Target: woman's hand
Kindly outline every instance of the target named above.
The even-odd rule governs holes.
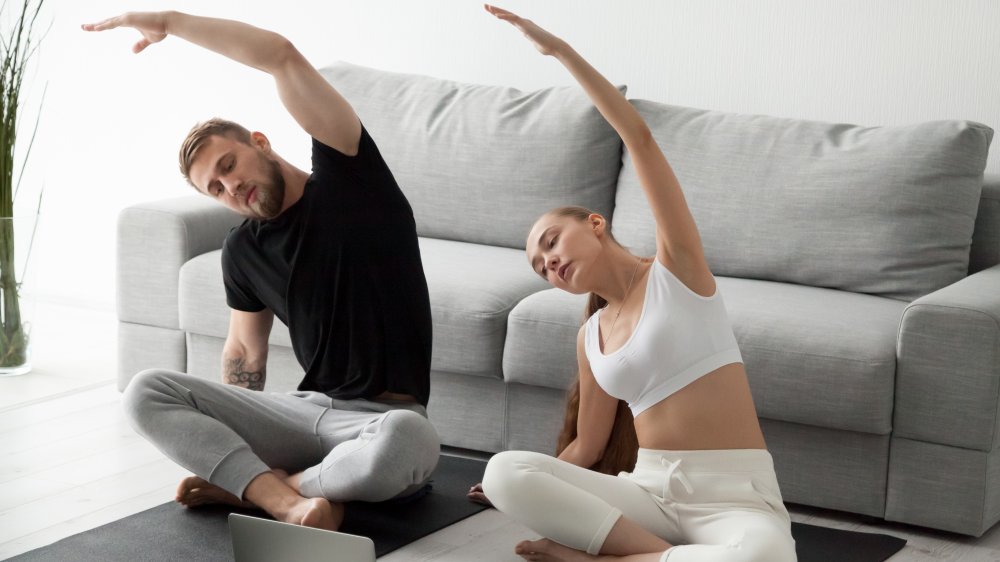
[[[567,44],[564,41],[543,29],[530,20],[522,18],[511,12],[491,5],[485,4],[484,6],[487,11],[499,19],[506,21],[522,32],[534,45],[543,55],[553,55]]]
[[[166,28],[166,14],[162,12],[129,12],[119,16],[113,17],[97,23],[81,25],[82,29],[86,31],[102,31],[122,27],[132,27],[141,33],[144,38],[133,45],[133,53],[139,53],[150,45],[161,41],[168,35]]]
[[[482,484],[480,483],[472,487],[468,493],[467,497],[472,501],[483,504],[488,506],[493,507],[492,504],[486,496],[483,491]]]

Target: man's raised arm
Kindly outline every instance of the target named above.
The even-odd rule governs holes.
[[[138,53],[150,45],[173,35],[244,64],[271,74],[275,79],[280,98],[291,115],[307,133],[329,146],[349,155],[356,154],[362,126],[351,105],[339,94],[297,50],[291,42],[279,34],[236,21],[195,16],[173,11],[163,12],[130,12],[93,24],[86,24],[81,27],[87,31],[101,31],[122,27],[133,27],[144,37],[133,46],[133,52]]]

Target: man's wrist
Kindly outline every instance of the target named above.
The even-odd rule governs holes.
[[[266,359],[262,358],[255,361],[249,361],[243,356],[224,356],[223,380],[225,383],[253,390],[263,390],[266,379]]]
[[[170,10],[161,12],[161,18],[163,25],[164,32],[168,35],[173,35],[177,24],[177,20],[186,15],[177,11]]]

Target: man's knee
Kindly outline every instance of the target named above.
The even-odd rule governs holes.
[[[169,381],[176,372],[160,369],[149,369],[140,372],[134,376],[122,394],[122,404],[123,410],[129,420],[135,425],[141,426],[149,417],[151,410],[150,406],[161,398],[169,386]]]
[[[440,437],[428,419],[415,412],[407,410],[394,410],[384,414],[379,431],[392,445],[384,450],[388,456],[395,457],[395,464],[399,465],[402,474],[400,480],[410,485],[424,482],[431,474],[436,467],[440,454]]]

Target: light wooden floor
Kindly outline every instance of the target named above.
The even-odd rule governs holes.
[[[37,307],[33,342],[35,371],[27,376],[0,380],[0,560],[169,501],[177,483],[186,473],[141,439],[128,426],[120,412],[119,395],[113,383],[115,323],[113,312],[39,303]],[[380,559],[389,562],[424,560],[459,562],[474,560],[481,562],[521,560],[510,553],[516,542],[536,535],[496,511],[488,510],[411,544]],[[792,519],[831,527],[888,533],[907,539],[909,544],[891,561],[1000,561],[1000,525],[979,539],[893,524],[866,524],[851,515],[794,506]]]

